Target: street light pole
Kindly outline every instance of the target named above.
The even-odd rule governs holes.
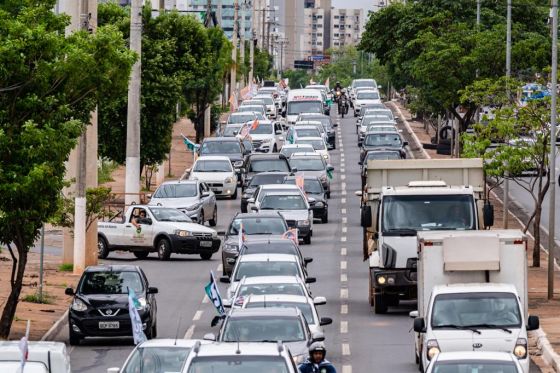
[[[507,93],[508,99],[510,95],[509,86],[509,78],[511,78],[511,15],[511,0],[507,0],[507,21],[506,44],[506,77],[508,78],[507,85]],[[509,202],[509,175],[506,170],[504,177],[504,187],[503,210],[503,225],[504,229],[508,229]]]
[[[237,83],[237,46],[238,38],[237,40],[238,28],[238,11],[239,5],[238,0],[234,0],[234,18],[232,40],[233,47],[232,52],[232,66],[230,74],[230,95],[233,96],[233,100],[237,100],[235,95]],[[237,102],[233,105],[236,106]],[[230,108],[233,110],[236,108]]]
[[[556,146],[557,105],[557,77],[558,64],[557,60],[558,56],[557,44],[558,34],[558,0],[552,0],[552,62],[551,85],[551,125],[550,132],[551,142],[549,159],[550,185],[549,227],[548,248],[549,252],[548,263],[548,300],[553,299],[554,290],[555,234],[555,201],[556,175],[555,168]]]

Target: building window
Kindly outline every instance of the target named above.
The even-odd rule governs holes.
[[[337,28],[338,30],[339,26],[337,23],[335,26],[334,24],[334,28]]]
[[[334,44],[335,46],[339,46],[339,42],[335,41]]]
[[[335,14],[334,19],[339,19],[339,17],[340,16],[336,15]]]
[[[322,37],[323,34],[321,33],[317,33],[316,36],[321,37]]]
[[[334,37],[339,37],[339,33],[334,33]]]

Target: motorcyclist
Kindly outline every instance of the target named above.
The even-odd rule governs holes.
[[[341,114],[347,114],[348,110],[348,103],[346,93],[344,89],[343,88],[340,92],[340,95],[338,99],[338,112]]]
[[[329,361],[325,359],[326,353],[326,348],[322,342],[314,342],[309,348],[309,357],[303,363],[298,366],[300,373],[336,373],[336,369]]]
[[[341,94],[343,89],[341,85],[340,81],[337,81],[333,90],[334,92],[334,98],[335,102],[338,102],[339,98],[339,97]]]

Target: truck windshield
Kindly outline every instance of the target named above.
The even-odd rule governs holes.
[[[288,103],[288,107],[287,114],[290,115],[297,115],[301,113],[323,113],[323,107],[322,102],[317,100],[318,101],[293,101]]]
[[[515,294],[499,292],[481,292],[479,293],[463,293],[441,294],[436,296],[434,301],[431,322],[432,328],[461,328],[469,329],[490,328],[521,327],[521,316],[518,301]]]
[[[382,224],[383,234],[388,235],[392,233],[398,234],[399,230],[408,230],[414,232],[420,230],[471,230],[475,229],[474,202],[472,196],[468,195],[398,195],[393,196],[385,196],[383,199],[383,215]]]
[[[478,360],[470,360],[458,361],[444,361],[435,363],[432,372],[435,373],[439,373],[480,372],[489,372],[512,373],[517,373],[518,371],[515,365],[512,361],[500,361]]]

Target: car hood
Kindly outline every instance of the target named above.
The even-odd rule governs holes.
[[[152,198],[148,205],[156,206],[160,206],[174,208],[186,208],[196,204],[200,202],[200,199],[197,197],[185,197],[183,198]]]
[[[233,176],[233,172],[192,172],[190,176],[190,180],[191,179],[195,178],[201,181],[208,182],[216,181],[217,182],[223,182],[226,178],[231,177]]]
[[[162,228],[158,230],[164,230],[166,227],[169,231],[174,230],[184,230],[197,233],[211,233],[213,237],[217,237],[217,232],[213,229],[196,223],[186,222],[174,222],[158,221],[158,226]]]
[[[128,294],[92,294],[84,295],[80,294],[79,297],[89,304],[94,308],[113,307],[128,307]],[[143,295],[138,294],[137,297],[143,297]]]
[[[215,156],[224,156],[229,158],[231,162],[240,161],[244,160],[243,155],[235,153],[234,154],[230,153],[211,153],[213,154],[208,154],[206,155]]]
[[[274,139],[274,135],[272,134],[251,134],[251,138],[254,140],[257,140]]]

